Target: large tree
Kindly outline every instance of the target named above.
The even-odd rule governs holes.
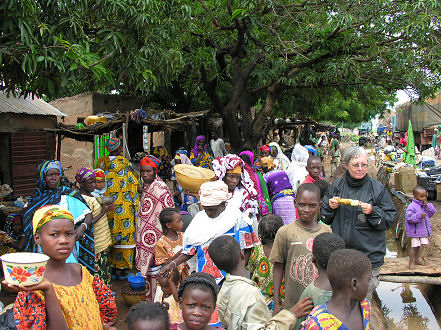
[[[69,3],[48,1],[43,5],[32,0],[6,0],[0,6],[2,15],[7,18],[1,23],[0,40],[0,53],[2,57],[0,76],[5,89],[57,96],[89,89],[105,91],[115,89],[121,92],[145,95],[147,99],[179,104],[178,108],[190,108],[207,103],[224,119],[233,147],[253,147],[262,136],[266,127],[276,115],[289,114],[311,115],[319,119],[332,116],[332,108],[343,106],[340,119],[355,120],[383,110],[388,97],[398,89],[409,89],[424,97],[440,86],[441,33],[440,28],[441,3],[433,0],[408,1],[384,0],[350,2],[341,0],[235,0],[167,0],[81,0]],[[353,102],[367,105],[355,112],[349,103]],[[251,108],[255,106],[256,115],[251,117]],[[342,95],[347,104],[339,104]]]

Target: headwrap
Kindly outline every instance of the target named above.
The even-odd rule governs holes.
[[[271,153],[271,150],[269,146],[267,145],[262,145],[259,149],[259,151],[266,151]]]
[[[56,160],[51,160],[43,163],[38,166],[38,172],[37,187],[41,190],[47,190],[46,175],[49,169],[58,169],[61,176],[62,170],[62,166],[60,161]]]
[[[83,182],[90,178],[95,178],[96,176],[96,175],[93,169],[87,167],[83,167],[78,170],[76,175],[75,176],[76,181],[80,183],[81,182]]]
[[[312,155],[316,155],[317,153],[316,149],[311,145],[305,145],[305,148],[310,152],[314,154]]]
[[[283,151],[279,145],[279,144],[275,142],[272,142],[269,144],[270,148],[274,148],[273,147],[277,149],[277,156],[274,158],[278,160],[281,166],[280,170],[281,169],[285,171],[287,170],[290,164],[290,162],[288,158],[283,152]]]
[[[183,149],[178,149],[176,152],[177,155],[181,155],[183,154],[187,156],[188,156],[187,150]]]
[[[161,161],[157,158],[156,157],[151,155],[148,155],[142,159],[140,163],[140,166],[148,166],[152,167],[156,169],[158,169],[158,168],[161,163]]]
[[[196,137],[195,144],[192,150],[192,152],[195,158],[197,158],[199,154],[198,149],[199,151],[199,144],[198,146],[199,141],[203,140],[207,141],[206,140],[205,136],[201,135]],[[205,152],[206,147],[206,143],[203,148]]]
[[[291,158],[291,162],[294,162],[299,163],[305,166],[306,168],[306,163],[308,158],[309,158],[308,150],[306,148],[299,144],[296,144],[292,152]]]
[[[105,173],[101,168],[100,170],[99,168],[94,170],[95,176],[97,181],[105,181],[106,179]]]
[[[269,170],[274,169],[275,165],[274,166],[273,158],[271,157],[262,157],[260,160],[262,168],[263,167],[265,167],[269,169]]]
[[[251,151],[245,150],[247,151],[242,151],[239,155],[239,156],[246,155],[249,157],[250,161],[250,166],[253,166],[254,162],[254,155]]]
[[[32,222],[33,226],[33,234],[38,233],[43,226],[48,222],[55,219],[67,219],[72,221],[72,224],[74,224],[74,219],[71,213],[65,209],[64,209],[57,205],[47,205],[38,209],[34,214]]]
[[[226,201],[231,198],[231,194],[228,191],[228,186],[221,180],[216,181],[212,181],[204,183],[201,185],[199,193],[201,205],[204,206],[216,206]]]
[[[117,149],[121,146],[121,140],[118,138],[110,138],[106,143],[106,147],[109,152],[111,152]]]
[[[51,160],[53,161],[48,161],[48,163],[45,170],[45,175],[49,170],[53,169],[57,169],[61,175],[62,169],[61,164],[60,162],[56,160]]]
[[[215,174],[218,180],[224,180],[226,173],[236,173],[241,174],[241,180],[240,184],[242,185],[244,189],[241,210],[243,212],[249,209],[252,214],[258,214],[257,192],[255,188],[254,189],[254,184],[248,172],[244,169],[245,163],[241,158],[236,155],[232,154],[227,155],[214,160],[212,164]],[[236,171],[240,168],[241,172]]]
[[[227,170],[226,173],[239,174],[243,173],[242,172],[241,166],[239,165],[237,165],[237,166],[230,170]]]

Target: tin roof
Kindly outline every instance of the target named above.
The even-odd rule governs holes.
[[[22,96],[18,97],[14,97],[11,93],[9,97],[5,96],[7,94],[0,90],[0,113],[18,113],[34,115],[45,115],[62,116],[66,116],[66,115],[48,103],[40,99],[36,98],[33,99],[29,96],[25,98]]]

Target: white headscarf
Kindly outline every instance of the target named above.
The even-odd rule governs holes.
[[[304,147],[299,144],[296,144],[293,150],[291,157],[291,163],[286,172],[288,176],[294,191],[296,192],[301,183],[304,181],[308,174],[306,169],[307,161],[309,157],[308,150]]]
[[[279,168],[285,171],[287,170],[290,164],[289,158],[285,156],[280,146],[276,142],[272,142],[268,145],[271,146],[275,146],[277,149],[278,153],[276,157],[276,159],[280,162],[281,168]]]
[[[220,180],[212,181],[204,183],[201,185],[199,193],[201,205],[204,206],[215,206],[220,204],[226,201],[231,198],[231,193],[229,193],[228,188],[224,181]]]

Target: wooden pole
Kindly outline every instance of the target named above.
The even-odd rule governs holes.
[[[380,281],[399,283],[421,283],[428,284],[441,285],[441,277],[421,276],[412,276],[402,275],[404,276],[396,275],[380,275]]]
[[[56,159],[60,161],[61,159],[61,145],[62,139],[60,138],[62,138],[61,134],[57,134],[57,157]]]

